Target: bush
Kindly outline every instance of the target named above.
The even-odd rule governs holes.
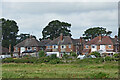
[[[58,64],[63,62],[59,60],[61,59],[53,59],[55,60],[50,60],[50,62],[48,63],[53,64]]]
[[[115,59],[109,56],[106,56],[105,59],[105,61],[113,61]]]
[[[117,53],[112,56],[115,58],[119,58],[119,54]]]
[[[75,52],[70,52],[70,55],[74,57],[78,57],[77,56]]]
[[[104,72],[100,72],[98,73],[94,73],[89,76],[86,77],[88,78],[109,78],[109,74],[103,73]]]
[[[65,53],[64,53],[63,57],[64,59],[68,59],[69,55]]]
[[[38,55],[39,53],[39,57],[45,57],[46,56],[44,52],[45,51],[40,50],[42,51],[39,51]]]
[[[57,55],[55,54],[51,54],[50,58],[53,59],[57,59]]]
[[[95,52],[97,51],[90,53],[91,55],[95,55],[97,57],[101,57],[99,52]]]

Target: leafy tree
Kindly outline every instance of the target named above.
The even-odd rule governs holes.
[[[45,28],[44,28],[42,32],[43,38],[43,39],[47,39],[47,38],[51,39],[56,38],[59,36],[60,36],[60,35],[62,32],[64,36],[69,36],[67,35],[72,36],[70,32],[72,32],[70,30],[71,24],[70,24],[66,22],[61,22],[58,20],[54,20],[50,22],[49,23]]]
[[[44,51],[41,50],[39,53],[39,57],[45,57],[45,55]]]
[[[83,36],[86,36],[83,38],[88,39],[92,39],[100,35],[103,36],[107,36],[111,34],[113,32],[111,31],[106,31],[106,28],[98,27],[93,27],[95,28],[90,28],[85,31],[84,32]]]
[[[78,57],[77,56],[75,52],[70,52],[70,55],[74,57]]]
[[[11,45],[11,49],[13,52],[13,47],[16,43],[16,39],[18,31],[19,31],[18,28],[17,23],[13,20],[7,20],[3,18],[1,19],[0,20],[2,24],[2,46],[8,48],[9,48],[10,43]]]
[[[95,55],[96,57],[100,57],[101,56],[100,53],[95,51],[95,52],[90,53],[91,55]]]

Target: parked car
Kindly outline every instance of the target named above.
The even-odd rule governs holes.
[[[84,59],[85,55],[80,55],[76,58],[80,59]]]
[[[77,58],[81,59],[90,58],[97,58],[93,55],[79,55]]]

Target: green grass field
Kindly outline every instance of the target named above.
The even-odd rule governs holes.
[[[106,78],[118,78],[118,62],[106,62],[104,63],[96,64],[98,63],[93,64],[34,64],[30,63],[32,64],[19,63],[15,64],[17,63],[6,63],[2,64],[2,78],[99,78],[101,75],[104,79],[104,76],[106,76]]]

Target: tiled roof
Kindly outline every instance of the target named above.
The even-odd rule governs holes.
[[[5,53],[9,53],[9,49],[4,47],[0,46],[0,52]]]
[[[53,40],[49,43],[46,45],[63,45],[72,44],[72,41],[70,37],[68,36],[63,36],[63,40],[60,40],[60,36],[58,37],[57,38]]]
[[[14,46],[17,47],[31,47],[34,46],[32,47],[36,46],[40,46],[40,45],[39,41],[34,38],[29,38],[25,39],[25,40],[21,42]]]
[[[45,39],[47,40],[41,40],[40,42],[40,46],[44,46],[48,43],[52,41],[49,39]]]
[[[108,45],[113,45],[114,43],[112,39],[113,38],[111,38],[108,36],[102,36],[101,40],[99,40],[100,35],[99,37],[98,35],[98,37],[96,37],[90,41],[87,42],[88,45],[94,44],[99,45],[99,44]]]

